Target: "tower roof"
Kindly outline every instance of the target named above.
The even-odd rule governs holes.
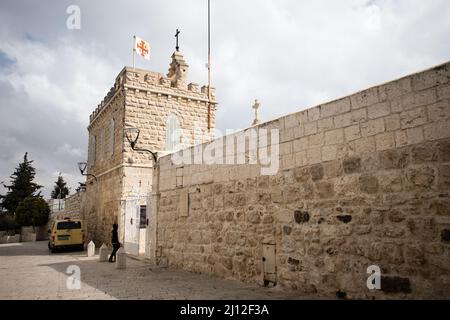
[[[179,51],[175,51],[172,55],[172,59],[167,76],[171,81],[171,85],[176,87],[180,84],[184,84],[186,83],[188,67],[189,67],[183,56]]]

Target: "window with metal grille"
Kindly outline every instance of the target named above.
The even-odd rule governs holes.
[[[141,205],[140,208],[140,228],[146,228],[146,218],[147,220],[146,207],[147,209],[146,205]]]

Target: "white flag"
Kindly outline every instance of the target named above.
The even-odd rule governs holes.
[[[138,53],[139,55],[145,59],[149,60],[150,58],[150,46],[148,42],[136,36],[135,35],[134,47],[134,51]]]

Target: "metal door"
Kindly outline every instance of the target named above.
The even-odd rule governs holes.
[[[268,285],[270,281],[272,284],[276,284],[276,254],[275,250],[276,248],[275,244],[265,243],[263,243],[262,261],[263,265],[264,279],[264,285]]]

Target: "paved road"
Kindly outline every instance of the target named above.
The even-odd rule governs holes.
[[[146,262],[129,258],[127,260],[127,269],[123,270],[116,269],[114,264],[106,262],[102,263],[98,262],[98,257],[88,257],[82,252],[71,252],[50,254],[47,248],[47,242],[36,242],[5,244],[0,244],[0,299],[301,299],[296,292],[278,288],[267,288],[245,284],[239,282],[167,268],[156,267]],[[79,266],[81,274],[81,288],[73,290],[67,289],[67,281],[70,274],[66,273],[67,269],[70,265]]]

